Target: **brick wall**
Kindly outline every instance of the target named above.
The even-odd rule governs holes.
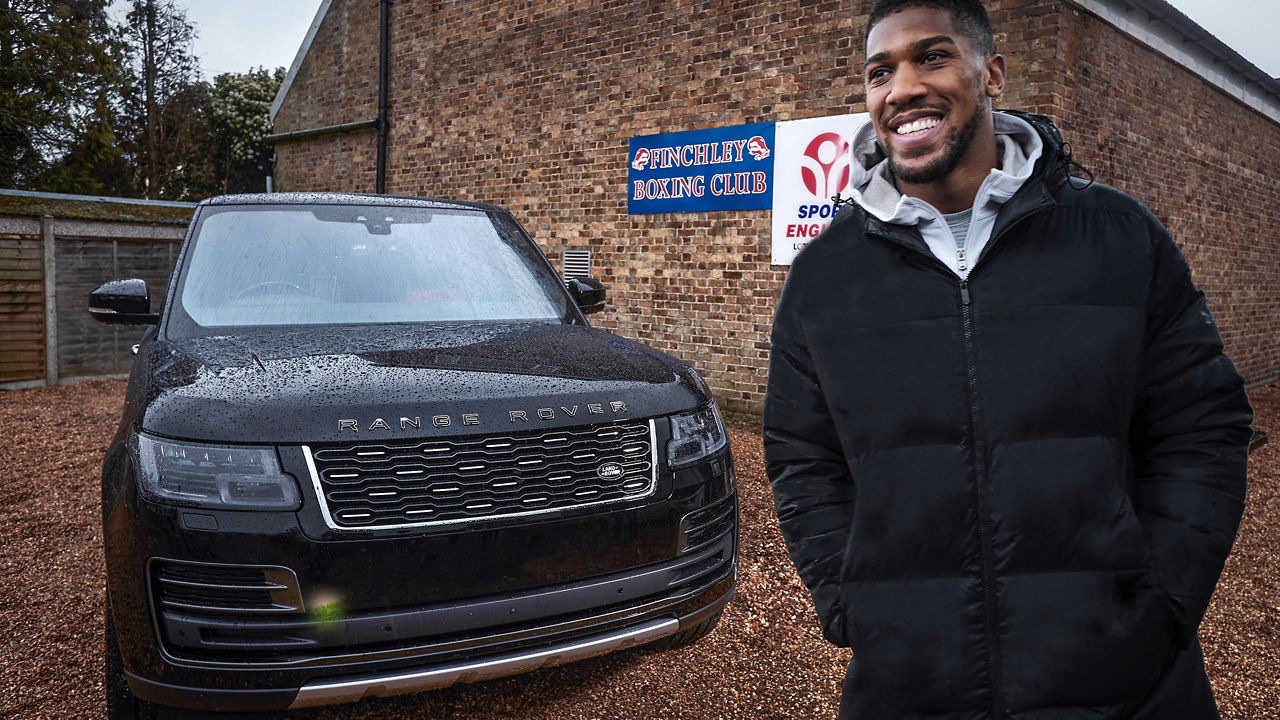
[[[1061,41],[1068,91],[1055,114],[1066,137],[1075,139],[1076,157],[1102,180],[1140,198],[1170,231],[1185,253],[1198,286],[1204,290],[1231,357],[1250,381],[1261,384],[1280,376],[1280,221],[1280,126],[1180,66],[1116,32],[1088,12],[1061,12]]]
[[[378,2],[336,0],[316,33],[309,51],[292,83],[293,89],[285,99],[276,118],[274,132],[279,133],[356,121],[373,119],[377,113],[378,45]]]
[[[779,121],[865,110],[860,70],[861,38],[870,2],[697,1],[579,0],[573,1],[400,3],[393,6],[388,192],[488,201],[511,208],[556,265],[564,248],[591,248],[595,275],[609,286],[611,304],[592,324],[656,346],[695,365],[730,407],[758,412],[766,379],[768,326],[786,268],[770,266],[769,211],[626,215],[627,146],[630,136],[763,121]],[[1280,127],[1072,5],[1048,0],[1006,0],[988,3],[1011,74],[1004,105],[1053,115],[1098,178],[1142,197],[1181,240],[1212,302],[1233,354],[1253,383],[1280,377],[1280,349],[1271,329],[1280,306],[1280,248],[1276,248],[1275,190],[1261,180],[1276,176]],[[335,0],[277,118],[276,132],[368,119],[376,112],[377,0]],[[278,188],[372,191],[375,148],[372,132],[282,144],[277,149]],[[1260,135],[1272,150],[1270,167],[1254,153]],[[1229,133],[1219,119],[1231,112],[1241,125]]]
[[[276,117],[273,132],[280,133],[375,119],[377,115],[379,2],[335,0],[313,39],[311,46]],[[280,143],[276,149],[277,162],[274,179],[278,189],[319,188],[373,192],[375,178],[376,132],[370,128],[352,133],[315,137],[305,142]]]

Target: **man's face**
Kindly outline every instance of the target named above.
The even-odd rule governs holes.
[[[947,10],[915,6],[885,17],[873,28],[867,40],[865,74],[868,111],[896,178],[915,185],[942,181],[965,161],[978,129],[990,121],[990,98],[999,95],[1003,87],[1003,62],[997,55],[986,59],[976,52]]]

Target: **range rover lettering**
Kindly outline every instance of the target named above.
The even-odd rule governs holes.
[[[102,497],[108,592],[106,662],[111,720],[190,717],[192,711],[263,713],[424,690],[521,672],[638,645],[673,648],[710,633],[733,592],[737,558],[737,513],[733,468],[723,425],[708,388],[689,366],[643,345],[589,327],[584,315],[605,307],[605,289],[593,279],[561,280],[518,223],[504,210],[482,204],[343,194],[271,194],[216,197],[197,206],[160,308],[153,309],[145,282],[129,278],[106,283],[90,294],[90,310],[99,321],[146,325],[131,372],[121,423],[103,462]]]

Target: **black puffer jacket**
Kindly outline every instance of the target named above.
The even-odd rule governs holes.
[[[1242,511],[1251,412],[1242,385],[1179,251],[1156,219],[1132,197],[1098,183],[1081,190],[1069,185],[1059,134],[1046,117],[1024,115],[1047,144],[1035,173],[1002,209],[986,251],[964,283],[933,256],[914,229],[885,224],[857,209],[836,222],[795,259],[776,312],[765,420],[765,458],[787,547],[813,597],[827,639],[855,650],[844,706],[856,718],[1098,718],[1125,714],[1149,693],[1176,650],[1191,643],[1232,543]]]

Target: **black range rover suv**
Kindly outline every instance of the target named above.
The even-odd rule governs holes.
[[[153,314],[143,280],[112,280],[90,295],[90,311],[101,321],[150,325],[137,349],[121,424],[105,458],[102,491],[108,591],[106,655],[110,718],[185,718],[189,710],[265,712],[422,690],[506,675],[637,645],[676,646],[708,634],[734,591],[738,521],[732,466],[723,425],[706,386],[691,368],[657,351],[589,327],[583,315],[604,307],[604,287],[592,280],[561,280],[510,214],[488,205],[381,196],[276,194],[217,197],[197,206],[162,308]]]

